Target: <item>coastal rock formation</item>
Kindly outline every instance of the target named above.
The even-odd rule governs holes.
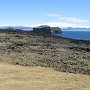
[[[63,31],[58,27],[52,27],[45,25],[41,25],[41,26],[34,28],[33,27],[33,32],[42,33],[59,33]]]
[[[62,32],[61,28],[57,27],[50,27],[52,33],[62,33]]]
[[[33,32],[42,33],[51,33],[51,30],[49,26],[45,25],[44,26],[40,26],[35,28],[33,28]]]

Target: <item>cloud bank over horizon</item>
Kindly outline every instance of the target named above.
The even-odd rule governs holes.
[[[75,24],[70,23],[58,22],[46,22],[48,23],[40,24],[27,25],[25,26],[37,27],[41,25],[47,25],[53,27],[54,27],[67,28],[67,27],[78,28],[90,28],[90,26],[86,26]]]
[[[17,25],[6,24],[4,25],[0,25],[0,27],[7,26],[19,26],[32,27],[37,27],[41,25],[47,25],[53,27],[68,28],[68,27],[77,28],[90,28],[90,26],[81,25],[69,23],[63,22],[46,22],[48,23],[35,24],[29,24],[25,25],[27,24]]]

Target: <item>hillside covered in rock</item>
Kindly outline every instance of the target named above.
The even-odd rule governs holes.
[[[86,41],[74,40],[64,38],[55,36],[51,34],[39,34],[41,33],[20,30],[0,30],[0,60],[3,62],[11,63],[16,65],[31,66],[35,66],[50,67],[58,71],[74,73],[78,73],[90,75],[90,41]]]

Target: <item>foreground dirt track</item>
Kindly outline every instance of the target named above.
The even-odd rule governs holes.
[[[41,67],[30,67],[24,66],[14,65],[3,63],[0,62],[0,90],[90,90],[90,76],[78,74],[65,73],[61,72],[54,71],[53,69]]]

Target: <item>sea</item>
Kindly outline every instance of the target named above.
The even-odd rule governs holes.
[[[62,33],[58,33],[54,35],[61,36],[67,38],[79,40],[89,40],[90,42],[90,31],[62,31]]]

